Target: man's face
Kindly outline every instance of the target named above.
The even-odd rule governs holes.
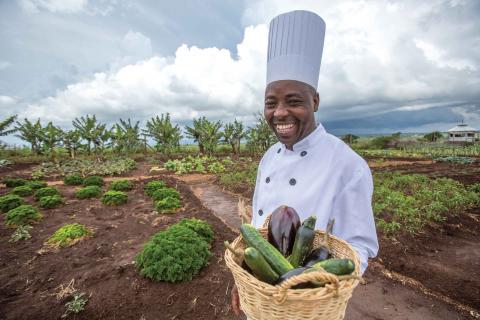
[[[267,87],[265,93],[265,97],[264,116],[269,125],[281,143],[285,144],[290,150],[295,143],[301,140],[313,131],[316,127],[314,113],[318,110],[319,97],[313,88],[301,82],[292,80],[283,80],[270,83]]]

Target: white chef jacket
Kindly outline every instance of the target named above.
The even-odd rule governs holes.
[[[266,217],[281,205],[286,205],[295,209],[300,217],[301,221],[312,215],[317,215],[316,229],[325,230],[329,219],[335,218],[332,234],[348,242],[357,252],[361,261],[361,274],[367,267],[369,257],[375,257],[378,251],[378,242],[371,203],[373,190],[373,183],[370,169],[365,161],[340,139],[326,132],[320,123],[313,132],[293,146],[293,151],[289,150],[279,142],[272,146],[264,155],[259,165],[253,199],[253,211],[252,224],[258,228],[262,227]]]

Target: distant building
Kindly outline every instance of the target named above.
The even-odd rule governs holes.
[[[477,131],[477,130],[462,122],[462,123],[448,130],[448,136],[449,142],[475,142],[475,138]]]

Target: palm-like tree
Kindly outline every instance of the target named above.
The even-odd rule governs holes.
[[[173,126],[171,122],[169,113],[165,114],[167,115],[161,114],[160,118],[157,116],[147,121],[146,125],[146,129],[142,131],[144,131],[146,135],[154,139],[156,143],[156,147],[160,152],[164,152],[169,153],[175,148],[179,146],[181,138],[182,138],[181,131],[178,125]]]
[[[258,151],[265,152],[270,146],[274,144],[277,140],[274,134],[270,128],[264,117],[261,113],[257,113],[256,116],[257,123],[247,131],[247,145],[254,151]]]
[[[98,149],[103,151],[104,145],[109,138],[109,130],[106,130],[106,124],[98,123],[95,115],[90,116],[86,114],[86,117],[75,118],[75,119],[72,123],[73,125],[79,133],[82,139],[86,141],[87,152],[90,156],[91,152],[91,145],[93,144],[94,149],[95,153]]]
[[[29,121],[29,120],[25,118],[23,123],[16,122],[17,125],[15,129],[19,133],[15,136],[31,144],[31,149],[34,154],[41,154],[41,144],[42,126],[39,119],[33,123]]]
[[[69,153],[71,158],[74,159],[77,153],[77,152],[82,146],[80,133],[76,130],[71,130],[64,133],[62,139],[62,143]]]
[[[112,133],[111,138],[112,138],[112,142],[117,150],[129,153],[133,152],[137,150],[141,147],[140,129],[139,120],[133,125],[130,119],[127,121],[120,119],[120,123],[115,124],[112,129]]]
[[[191,138],[198,143],[199,147],[200,153],[206,153],[204,152],[212,153],[222,137],[222,133],[220,131],[222,125],[220,121],[214,122],[210,121],[204,117],[193,120],[193,127],[186,126],[186,131],[187,137]]]
[[[42,147],[46,153],[50,155],[52,161],[55,162],[56,158],[56,154],[55,149],[62,140],[63,136],[63,132],[60,128],[53,125],[50,121],[41,131],[40,136],[40,140],[42,144]]]
[[[229,123],[225,124],[224,129],[223,135],[224,139],[224,142],[230,144],[232,148],[232,150],[234,154],[238,154],[240,152],[240,148],[241,140],[247,136],[247,132],[244,131],[243,123],[242,122],[235,119],[233,123]]]
[[[0,121],[0,136],[5,136],[13,133],[17,131],[17,129],[16,128],[10,129],[8,129],[13,123],[16,120],[17,116],[18,115],[13,115],[9,117],[2,121]],[[4,142],[0,141],[0,147],[4,144],[2,143]]]

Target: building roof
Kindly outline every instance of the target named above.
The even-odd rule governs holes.
[[[448,130],[448,132],[477,132],[477,130],[473,128],[466,124],[462,123],[463,124],[458,124],[458,125]]]

